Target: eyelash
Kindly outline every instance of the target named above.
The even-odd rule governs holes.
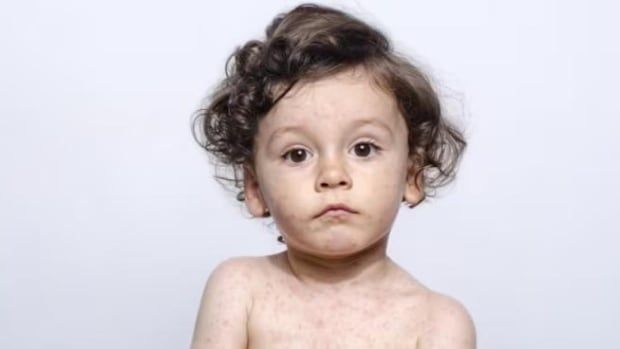
[[[353,148],[358,145],[362,144],[366,144],[370,146],[371,150],[371,154],[373,150],[375,154],[376,153],[379,153],[382,149],[375,142],[370,140],[365,140],[367,141],[361,141],[354,144]],[[305,149],[300,147],[296,147],[289,150],[284,153],[281,157],[284,161],[288,161],[289,156],[295,151],[300,150],[302,150],[309,154],[309,151]],[[295,164],[297,164],[303,162],[303,161],[298,162],[290,161],[291,162]],[[371,155],[367,156],[362,156],[362,158],[366,158],[370,156]]]

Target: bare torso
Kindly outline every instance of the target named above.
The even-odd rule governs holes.
[[[254,262],[261,265],[256,269],[261,271],[253,281],[253,294],[248,323],[248,347],[253,349],[266,348],[272,349],[287,348],[416,348],[420,336],[424,330],[427,314],[427,302],[429,291],[403,270],[394,264],[392,270],[384,280],[373,285],[340,292],[327,292],[307,288],[286,269],[283,254],[257,258]]]

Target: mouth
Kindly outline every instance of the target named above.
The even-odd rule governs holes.
[[[326,206],[319,214],[318,214],[314,217],[329,216],[340,216],[354,214],[360,213],[355,210],[343,204],[334,204]]]

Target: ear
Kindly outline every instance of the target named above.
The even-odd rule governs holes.
[[[255,217],[264,217],[268,211],[261,192],[257,178],[253,169],[248,165],[244,165],[244,172],[243,176],[244,182],[244,194],[246,206],[251,214]]]
[[[416,177],[416,172],[417,166],[414,165],[413,161],[410,161],[410,165],[408,170],[405,188],[404,195],[404,200],[410,205],[415,206],[424,200],[425,196],[424,189],[422,171]]]

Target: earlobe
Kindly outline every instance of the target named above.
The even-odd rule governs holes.
[[[423,201],[425,197],[422,172],[417,173],[412,167],[407,176],[407,180],[405,186],[404,197],[404,201],[406,201],[410,207],[414,207]]]
[[[244,184],[244,193],[246,206],[251,215],[255,217],[264,217],[266,212],[269,212],[262,196],[257,178],[253,170],[249,166],[244,166],[244,172],[243,176]]]

